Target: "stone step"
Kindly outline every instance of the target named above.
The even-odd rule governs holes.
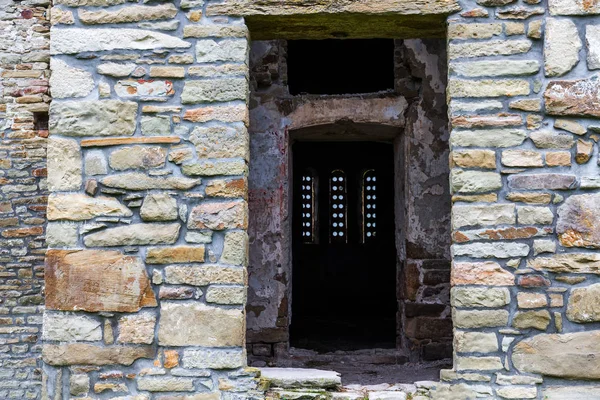
[[[332,389],[341,386],[341,377],[339,373],[332,371],[314,369],[292,368],[260,368],[262,378],[270,382],[270,387],[274,388],[293,389],[311,388],[316,389]]]

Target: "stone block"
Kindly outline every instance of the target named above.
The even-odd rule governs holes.
[[[65,342],[86,341],[97,341],[102,340],[102,331],[100,321],[90,316],[82,315],[76,315],[64,313],[45,312],[43,319],[43,333],[42,340]]]
[[[456,331],[454,335],[454,350],[458,353],[469,353],[473,352],[480,353],[490,353],[499,351],[498,340],[496,334],[494,333],[472,332]]]
[[[226,232],[225,237],[223,251],[220,260],[221,263],[233,265],[245,266],[248,258],[248,234],[244,231]]]
[[[449,60],[466,57],[480,57],[506,55],[510,55],[526,53],[530,50],[532,45],[531,41],[519,39],[520,40],[494,40],[482,42],[466,43],[449,43],[448,54]]]
[[[212,24],[210,25],[188,25],[184,27],[183,36],[185,38],[207,38],[211,37],[218,38],[233,38],[235,37],[244,38],[248,36],[248,29],[246,25],[222,25]]]
[[[451,248],[451,252],[455,258],[463,256],[477,258],[504,258],[523,257],[529,254],[530,246],[524,243],[475,243],[471,244],[454,244]]]
[[[137,5],[120,8],[118,11],[111,11],[103,9],[99,10],[87,10],[83,9],[78,12],[80,21],[86,25],[124,23],[128,23],[149,20],[172,19],[177,13],[177,8],[172,4],[162,4],[155,6],[145,6]]]
[[[600,400],[600,386],[592,385],[580,385],[576,386],[572,385],[567,385],[565,386],[548,386],[542,389],[542,395],[545,400]]]
[[[159,344],[165,346],[197,346],[220,347],[243,346],[245,331],[245,317],[244,310],[226,309],[210,306],[200,303],[176,303],[162,301],[161,306],[158,334]],[[183,325],[181,321],[187,321]]]
[[[53,193],[48,198],[47,218],[51,221],[58,220],[83,221],[87,220],[100,216],[129,217],[133,215],[131,210],[119,202],[116,198],[104,196],[91,197],[85,194],[77,193]]]
[[[581,139],[577,140],[575,160],[579,164],[585,164],[591,159],[594,148],[594,142]]]
[[[497,204],[493,205],[457,205],[453,207],[452,214],[452,227],[455,229],[466,226],[475,226],[480,225],[484,226],[506,224],[514,224],[516,221],[514,204]]]
[[[580,323],[600,322],[600,284],[593,284],[588,286],[575,288],[571,290],[571,294],[568,300],[567,307],[566,316],[569,321]]]
[[[500,388],[495,391],[501,398],[506,399],[538,399],[537,388],[535,387],[503,387],[505,388]]]
[[[545,75],[553,77],[557,76],[561,76],[572,70],[579,61],[579,52],[582,48],[582,44],[577,27],[573,21],[566,19],[547,18],[546,23],[544,43],[545,71]]]
[[[141,79],[137,80],[122,80],[116,83],[114,87],[115,93],[122,98],[141,98],[145,100],[150,99],[165,100],[176,93],[173,88],[173,84],[171,81],[163,80],[144,80]]]
[[[555,152],[547,152],[545,158],[546,164],[551,167],[562,166],[571,166],[572,162],[571,161],[571,153],[568,151],[557,151]]]
[[[194,179],[182,177],[151,177],[145,174],[136,172],[130,172],[128,173],[115,174],[106,177],[101,180],[101,183],[106,186],[113,188],[131,190],[141,190],[166,189],[187,190],[193,188],[201,183],[200,179]]]
[[[217,41],[210,39],[201,39],[196,41],[196,62],[201,63],[220,62],[224,61],[235,62],[246,62],[248,54],[248,41],[245,39],[224,39],[217,42]]]
[[[530,95],[530,83],[525,80],[489,80],[491,79],[472,81],[467,80],[451,79],[448,85],[448,95],[452,97],[470,97],[472,98],[509,96]]]
[[[458,167],[469,168],[477,168],[496,169],[496,156],[494,151],[488,150],[459,150],[451,152],[451,162]]]
[[[123,147],[111,152],[109,159],[109,163],[112,169],[116,170],[139,169],[147,169],[163,167],[166,161],[166,149],[159,147],[135,146],[130,147]]]
[[[193,378],[173,377],[139,377],[137,380],[137,386],[138,390],[153,392],[183,392],[181,391],[190,392],[195,390]]]
[[[204,202],[199,205],[192,208],[187,225],[189,229],[210,229],[214,230],[235,229],[246,229],[248,222],[248,214],[247,203],[241,199],[236,201],[216,202]]]
[[[246,362],[244,353],[241,348],[239,349],[188,349],[184,350],[184,354],[182,360],[185,368],[199,368],[222,369],[232,369],[242,367]]]
[[[168,116],[162,116],[142,116],[140,123],[140,127],[143,135],[152,136],[162,136],[171,134],[171,118]]]
[[[113,100],[87,101],[52,102],[50,108],[49,128],[51,134],[70,136],[129,136],[135,132],[138,103]],[[82,32],[83,36],[90,38],[93,36]],[[56,32],[63,32],[63,29]]]
[[[130,75],[138,66],[134,63],[122,63],[107,62],[98,65],[96,70],[98,74],[110,76],[115,77],[126,77]]]
[[[154,78],[185,78],[185,67],[169,66],[154,66],[150,68],[150,76]]]
[[[512,326],[518,329],[527,329],[532,328],[540,330],[546,330],[551,321],[550,314],[547,310],[539,310],[537,311],[518,311],[515,315],[512,322]]]
[[[512,360],[514,365],[519,371],[523,372],[568,379],[595,380],[600,378],[600,365],[596,361],[600,352],[600,330],[591,330],[586,332],[559,334],[541,334],[526,338],[515,345],[512,354]]]
[[[549,0],[549,7],[551,15],[595,15],[600,14],[600,4],[593,2],[585,2],[577,0]]]
[[[177,200],[173,197],[166,193],[158,193],[156,194],[149,194],[145,197],[140,210],[140,215],[143,221],[172,221],[178,218]]]
[[[56,137],[53,136],[47,139],[47,167],[49,172],[47,180],[48,190],[53,191],[62,191],[79,190],[82,183],[82,161],[79,144],[75,140]]]
[[[534,174],[528,175],[524,174],[512,175],[508,177],[508,184],[510,188],[515,189],[537,190],[541,189],[560,190],[568,190],[574,187],[577,181],[575,175],[559,174],[552,174],[545,173],[541,174]]]
[[[50,70],[51,68],[50,81],[51,93],[53,98],[57,99],[73,97],[84,97],[91,93],[95,86],[95,83],[92,74],[83,69],[75,68],[70,66],[62,60],[53,57],[50,62]]]
[[[450,140],[452,146],[461,147],[512,147],[521,145],[527,137],[526,131],[517,129],[491,129],[487,130],[479,130],[457,131],[453,131]]]
[[[116,29],[94,29],[93,34],[89,34],[89,28],[70,28],[66,29],[54,29],[50,47],[51,54],[74,54],[84,52],[92,52],[118,50],[150,50],[162,48],[173,49],[183,49],[191,47],[191,43],[185,41],[174,36],[148,30],[124,28]]]
[[[84,395],[88,393],[90,389],[90,380],[88,375],[84,374],[71,374],[69,378],[69,386],[70,390],[69,391],[71,395],[75,396]]]
[[[225,267],[213,265],[206,265],[197,267],[187,266],[167,266],[165,269],[165,282],[171,284],[180,284],[196,286],[205,286],[209,284],[245,284],[244,268],[235,267]]]
[[[248,161],[249,155],[249,138],[247,130],[244,126],[229,126],[215,125],[217,126],[202,127],[204,126],[195,127],[190,136],[189,140],[195,145],[197,154],[199,158],[242,158]]]
[[[537,148],[546,149],[570,149],[574,146],[575,141],[571,135],[557,134],[553,132],[542,131],[531,132],[530,137],[534,144]]]
[[[558,219],[556,229],[560,243],[566,247],[577,247],[600,248],[600,194],[571,195],[558,209]]]
[[[208,303],[227,304],[245,304],[246,296],[246,288],[242,286],[214,286],[210,285],[206,292],[206,300]]]
[[[247,107],[244,105],[228,105],[224,106],[207,106],[194,109],[189,109],[185,111],[183,118],[185,120],[193,122],[202,122],[217,121],[230,123],[237,122],[244,122],[247,126],[249,122],[249,116]]]
[[[509,313],[505,310],[453,310],[453,315],[452,320],[456,328],[474,328],[497,327],[502,327],[508,324]]]
[[[586,35],[587,57],[587,64],[589,70],[595,70],[600,69],[600,25],[586,25]]]
[[[93,312],[100,311],[135,312],[144,307],[152,307],[157,305],[144,265],[139,257],[131,256],[125,256],[118,251],[84,250],[48,250],[46,257],[45,279],[46,287],[46,308],[52,310],[63,310],[70,311],[81,310]]]
[[[451,193],[479,193],[497,190],[502,187],[502,182],[500,174],[493,172],[469,171],[454,169],[451,172]]]
[[[538,61],[534,60],[499,60],[497,61],[484,61],[456,62],[450,63],[450,71],[458,75],[469,77],[480,77],[489,76],[494,77],[498,76],[531,75],[536,74],[540,69],[540,65]]]
[[[42,348],[42,356],[45,363],[54,366],[81,365],[91,365],[96,366],[120,364],[121,365],[130,365],[139,358],[147,358],[151,359],[155,356],[153,348],[149,346],[113,346],[105,347],[96,345],[79,343],[57,345],[51,344],[44,344]]]
[[[232,78],[200,80],[186,80],[181,97],[182,104],[194,104],[216,102],[222,102],[238,100],[245,100],[248,95],[248,84],[246,78]]]
[[[104,175],[108,174],[108,164],[105,156],[103,152],[99,150],[86,151],[84,163],[85,165],[85,174],[89,176]]]
[[[204,262],[205,254],[205,249],[203,245],[198,245],[196,246],[185,246],[167,247],[149,248],[146,257],[146,263],[151,264],[189,263],[193,263]]]
[[[546,112],[551,115],[577,116],[600,117],[600,109],[595,106],[595,102],[599,95],[600,89],[600,81],[591,78],[588,79],[553,81],[549,83],[544,93]]]
[[[172,244],[176,242],[179,236],[180,226],[178,223],[167,224],[151,223],[140,223],[126,226],[121,226],[105,229],[99,232],[90,234],[84,237],[84,242],[87,247],[119,246],[152,245],[161,244]]]
[[[517,296],[517,302],[519,308],[527,309],[547,307],[548,302],[545,294],[541,293],[519,292]]]
[[[554,128],[563,130],[579,135],[584,135],[588,130],[582,125],[574,121],[565,119],[556,119],[554,124]]]
[[[152,344],[154,340],[154,334],[156,322],[156,316],[148,313],[141,313],[134,315],[126,315],[119,318],[118,325],[119,334],[116,342],[123,343],[148,344]]]
[[[238,179],[215,179],[208,182],[207,183],[205,190],[206,195],[210,197],[233,198],[242,198],[246,199],[248,190],[247,183],[247,178],[240,178]]]
[[[502,163],[504,166],[515,167],[543,167],[543,162],[541,153],[536,151],[526,150],[506,150],[502,152]]]
[[[247,175],[248,169],[246,161],[242,160],[219,159],[215,160],[209,160],[201,159],[194,163],[190,163],[182,165],[182,171],[185,175],[194,176],[210,176],[233,175]]]
[[[58,223],[48,222],[46,229],[46,243],[48,247],[76,247],[78,242],[78,228],[76,224],[66,223]]]
[[[517,209],[517,222],[522,225],[534,225],[538,224],[549,225],[553,223],[554,215],[551,209],[547,207],[523,206],[519,206]]]
[[[477,307],[495,308],[502,307],[510,303],[510,291],[506,288],[477,288],[455,287],[451,289],[451,305],[455,307],[464,307],[468,308]]]
[[[456,370],[461,371],[466,370],[489,371],[499,370],[503,369],[503,366],[500,357],[456,357]]]

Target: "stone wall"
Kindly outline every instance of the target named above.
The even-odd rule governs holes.
[[[106,398],[110,395],[125,399],[237,399],[254,387],[252,371],[245,371],[245,299],[248,213],[246,200],[248,147],[247,75],[248,31],[240,18],[207,17],[204,0],[183,0],[179,2],[126,4],[121,0],[57,0],[52,10],[51,79],[52,103],[50,113],[48,148],[48,227],[45,277],[46,287],[43,346],[45,396],[56,400],[69,397]]]
[[[46,186],[45,144],[48,133],[44,121],[50,99],[48,89],[49,35],[49,22],[46,17],[48,1],[3,1],[0,7],[0,133],[0,315],[0,394],[0,398],[34,399],[39,397],[41,390],[41,366],[39,341],[41,334],[43,303],[43,270],[45,246],[44,237],[47,195]]]
[[[442,373],[443,380],[460,380],[465,383],[453,388],[463,398],[492,395],[503,398],[586,399],[599,396],[598,386],[559,380],[600,380],[596,359],[598,352],[598,252],[598,206],[599,202],[598,131],[598,82],[592,75],[597,68],[599,8],[596,3],[571,0],[528,1],[480,0],[462,2],[463,12],[450,18],[448,31],[450,76],[448,91],[453,129],[451,136],[451,172],[453,242],[452,295],[454,334],[454,370]],[[449,398],[450,394],[444,391],[439,398]]]

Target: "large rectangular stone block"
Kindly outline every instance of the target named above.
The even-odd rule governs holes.
[[[549,83],[544,93],[546,112],[551,115],[577,116],[600,117],[600,109],[596,105],[600,96],[600,81],[593,79],[574,80],[554,81]]]
[[[105,347],[91,344],[73,343],[59,345],[45,344],[42,349],[42,356],[45,363],[56,366],[75,365],[112,365],[116,364],[127,365],[131,365],[136,360],[142,358],[153,358],[155,355],[152,346],[113,346]]]
[[[216,102],[223,102],[237,100],[245,100],[248,95],[248,84],[245,78],[235,78],[231,78],[200,80],[187,80],[181,95],[181,100],[183,104],[194,104]]]
[[[205,202],[193,208],[189,216],[188,225],[188,229],[211,229],[215,230],[234,229],[246,229],[248,224],[248,214],[247,203],[241,199],[236,201],[218,202]]]
[[[128,136],[133,134],[136,127],[137,103],[112,100],[103,100],[99,101],[78,101],[52,102],[50,109],[49,127],[51,134],[71,136]],[[91,35],[81,33],[87,37]]]
[[[82,250],[48,250],[46,258],[45,280],[46,286],[46,308],[58,310],[83,310],[92,312],[101,311],[128,312],[135,312],[144,307],[153,307],[157,305],[144,265],[139,257],[124,255],[118,251]]]

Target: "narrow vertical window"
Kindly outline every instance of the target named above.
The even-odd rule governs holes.
[[[377,228],[377,178],[375,170],[368,170],[363,174],[362,191],[362,223],[363,243],[368,243],[376,238]]]
[[[301,220],[302,230],[302,241],[305,243],[315,243],[316,221],[315,214],[316,216],[316,210],[315,187],[316,175],[310,171],[305,171],[302,176],[301,187],[302,209],[302,216]]]
[[[335,170],[331,172],[330,181],[330,191],[329,195],[330,213],[330,243],[347,243],[347,183],[345,173],[341,170]]]

